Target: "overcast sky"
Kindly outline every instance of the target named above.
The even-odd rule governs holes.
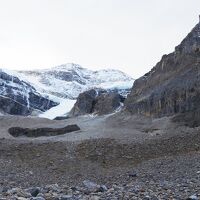
[[[170,53],[199,21],[198,15],[200,14],[200,0],[0,0],[0,67],[12,69],[24,69],[29,70],[35,68],[46,68],[65,63],[76,63],[91,69],[112,68],[119,69],[131,75],[136,78],[142,75],[151,69],[160,59],[163,54]]]

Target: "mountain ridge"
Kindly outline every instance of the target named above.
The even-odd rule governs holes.
[[[41,90],[41,92],[45,92],[61,97],[72,99],[76,99],[79,94],[87,90],[95,88],[110,89],[121,89],[131,88],[133,83],[134,79],[123,72],[119,70],[109,69],[95,70],[95,71],[84,68],[77,64],[69,63],[46,69],[38,70],[22,71],[18,71],[20,74],[25,75],[29,82],[34,85],[34,81],[38,80],[37,81],[38,90]],[[55,93],[55,89],[60,92]],[[45,87],[48,86],[48,88]]]
[[[200,92],[200,42],[200,23],[198,23],[191,31],[182,41],[179,45],[175,47],[175,51],[167,55],[164,55],[160,61],[146,74],[135,81],[130,94],[126,100],[125,103],[126,110],[133,114],[139,114],[156,117],[170,116],[175,114],[191,112],[196,112],[199,108],[198,104],[199,100]]]

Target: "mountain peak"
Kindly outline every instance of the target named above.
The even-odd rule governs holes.
[[[93,88],[111,89],[126,90],[131,88],[134,81],[134,79],[126,74],[119,70],[111,69],[105,69],[94,71],[83,67],[77,64],[72,63],[69,63],[61,65],[48,69],[42,70],[24,71],[20,71],[20,75],[24,75],[25,79],[39,91],[42,93],[50,94],[59,97],[63,98],[76,99],[80,93]]]
[[[71,70],[83,69],[80,65],[73,63],[67,63],[65,64],[59,65],[52,68],[52,70],[66,71]]]
[[[183,40],[180,45],[179,45],[175,48],[175,52],[178,53],[196,53],[200,52],[200,19],[199,22],[191,31]]]

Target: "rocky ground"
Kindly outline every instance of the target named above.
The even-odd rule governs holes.
[[[45,199],[49,200],[82,199],[147,199],[200,199],[200,141],[199,128],[190,128],[177,124],[171,122],[170,118],[154,119],[131,116],[119,112],[118,114],[94,118],[91,116],[58,121],[52,121],[43,119],[27,118],[3,117],[0,120],[1,129],[0,150],[0,199],[12,199],[21,200],[30,199],[41,200]],[[72,133],[68,133],[62,136],[33,138],[12,138],[6,131],[12,126],[18,125],[29,128],[38,127],[60,127],[72,123],[78,124],[82,130]]]

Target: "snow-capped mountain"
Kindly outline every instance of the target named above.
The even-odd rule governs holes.
[[[133,78],[118,70],[107,69],[105,70],[94,71],[84,68],[76,64],[66,64],[48,69],[27,71],[19,71],[1,70],[0,73],[0,112],[9,113],[9,114],[28,115],[33,114],[33,111],[38,111],[43,113],[38,116],[52,119],[58,116],[66,114],[73,106],[79,94],[88,90],[98,88],[108,91],[117,91],[125,96],[126,96],[133,84]]]
[[[43,112],[49,109],[54,106],[58,105],[59,104],[54,102],[50,100],[49,100],[48,96],[44,96],[37,92],[35,88],[28,83],[18,77],[17,78],[18,74],[14,73],[16,72],[0,69],[0,111],[1,113],[5,113],[19,115],[29,115],[33,113],[33,111],[42,112]]]
[[[63,98],[72,99],[76,99],[80,93],[90,89],[96,88],[100,88],[108,90],[118,90],[122,92],[128,90],[132,87],[133,83],[133,78],[118,70],[109,69],[94,71],[84,68],[79,65],[75,64],[66,64],[62,65],[48,69],[43,70],[23,71],[18,72],[25,77],[23,78],[28,81],[32,85],[39,91],[42,93],[48,94],[59,97]]]

